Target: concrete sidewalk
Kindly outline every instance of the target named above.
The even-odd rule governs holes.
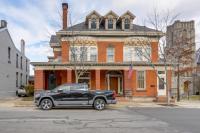
[[[117,109],[128,107],[149,107],[153,108],[160,107],[167,107],[184,108],[200,108],[200,101],[195,101],[181,100],[180,102],[172,103],[171,106],[166,106],[166,103],[161,103],[153,102],[154,99],[152,98],[130,98],[118,97],[117,100],[117,104],[112,104],[108,106],[108,108]],[[20,98],[15,97],[15,98],[6,99],[0,100],[0,108],[3,107],[35,107],[35,106],[33,101],[25,101]]]

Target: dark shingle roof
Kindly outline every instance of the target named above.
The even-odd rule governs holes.
[[[76,31],[90,31],[90,29],[88,29],[88,25],[84,24],[86,23],[84,22],[77,24],[73,26],[67,28],[67,31],[73,31],[71,30]],[[149,28],[145,26],[141,26],[139,25],[133,24],[133,29],[129,30],[125,30],[128,31],[133,31],[131,32],[136,31],[140,31],[153,32],[157,32],[156,30]],[[120,26],[119,23],[116,28],[117,29],[113,31],[123,31]],[[100,26],[99,30],[101,31],[105,31],[105,29],[103,25],[100,25]]]
[[[56,35],[52,35],[50,39],[50,43],[59,43],[59,40],[57,36]]]

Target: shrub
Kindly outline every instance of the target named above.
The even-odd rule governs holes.
[[[32,85],[29,85],[25,86],[25,89],[28,96],[33,96],[34,94],[34,86]]]

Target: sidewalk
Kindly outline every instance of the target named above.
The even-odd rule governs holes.
[[[181,108],[200,108],[200,101],[194,101],[182,100],[179,102],[173,103],[172,106],[166,106],[166,104],[165,103],[161,103],[153,102],[154,99],[152,98],[148,98],[142,97],[144,98],[140,98],[134,97],[136,98],[131,98],[117,97],[117,104],[112,104],[107,107],[113,109],[118,109],[128,107],[149,107],[154,108],[159,107],[164,107]],[[21,98],[19,98],[15,97],[15,98],[6,99],[2,100],[1,98],[0,103],[0,108],[5,107],[35,107],[34,102],[29,100],[27,101],[26,101]]]

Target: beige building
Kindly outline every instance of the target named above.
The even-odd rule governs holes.
[[[168,61],[169,61],[176,64],[180,64],[179,67],[180,80],[179,83],[180,93],[181,95],[188,94],[188,90],[190,93],[190,94],[194,94],[195,92],[195,90],[193,88],[193,77],[194,69],[196,65],[195,60],[195,47],[196,49],[195,40],[195,22],[193,21],[188,21],[182,22],[178,20],[179,21],[175,21],[175,23],[167,27],[167,39],[166,37],[167,44],[166,49],[167,57]],[[175,67],[176,72],[175,73],[175,79],[177,80],[178,67]],[[173,86],[177,88],[177,86],[176,81]]]

